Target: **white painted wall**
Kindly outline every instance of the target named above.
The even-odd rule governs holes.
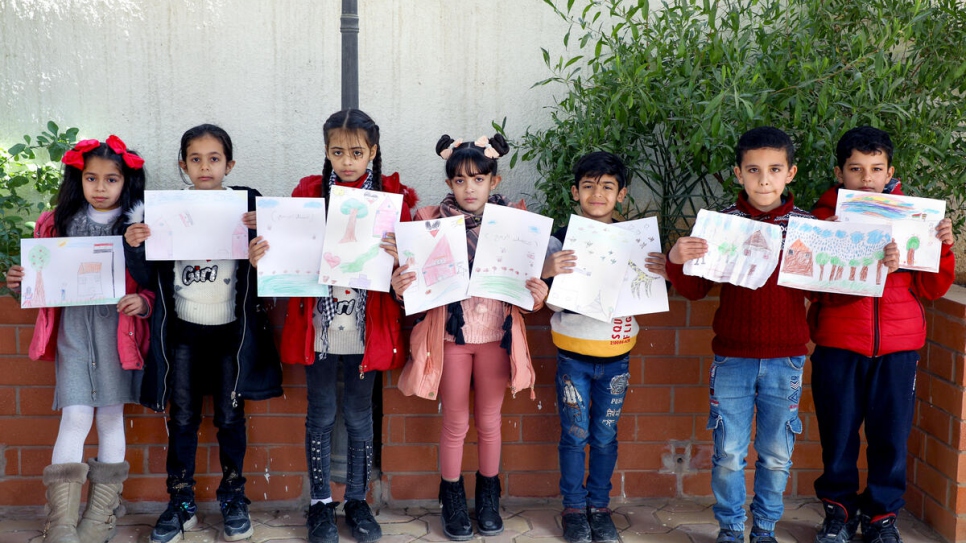
[[[146,157],[150,188],[175,188],[181,183],[176,164],[180,135],[190,127],[207,121],[223,126],[233,138],[237,164],[227,181],[256,187],[267,195],[288,195],[299,177],[321,172],[323,159],[321,125],[326,117],[341,107],[341,0],[0,0],[0,146],[9,146],[25,134],[36,134],[50,121],[81,128],[80,136],[102,139],[114,132]],[[400,171],[403,182],[417,188],[424,204],[437,203],[445,193],[443,162],[433,152],[440,134],[469,138],[492,134],[491,121],[508,117],[507,130],[512,139],[528,127],[547,124],[551,88],[529,88],[548,75],[539,47],[559,53],[566,26],[541,0],[364,0],[360,2],[360,105],[381,127],[385,172]],[[509,158],[503,161],[504,184],[499,191],[514,197],[532,194],[537,173],[527,164],[509,171]]]

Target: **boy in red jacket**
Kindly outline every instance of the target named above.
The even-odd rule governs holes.
[[[897,270],[899,258],[895,240],[886,246],[884,263],[890,268],[882,298],[834,294],[815,294],[809,312],[810,336],[816,345],[812,358],[812,389],[821,442],[824,472],[815,482],[816,495],[823,501],[826,517],[815,543],[846,543],[855,535],[861,512],[863,540],[867,543],[900,543],[901,539],[895,525],[897,511],[904,505],[907,446],[913,415],[918,351],[926,342],[925,312],[918,298],[937,299],[946,293],[954,279],[953,235],[951,222],[947,217],[937,225],[937,237],[943,242],[939,272]],[[833,220],[839,188],[879,193],[902,194],[892,166],[893,145],[887,133],[865,125],[846,132],[837,143],[837,165],[834,170],[838,183],[823,194],[812,213],[819,219]],[[859,427],[865,422],[868,469],[866,490],[859,496],[858,456],[860,445]]]
[[[715,543],[740,543],[744,542],[746,493],[744,471],[754,416],[756,422],[754,446],[758,456],[755,472],[753,500],[750,507],[753,518],[750,543],[775,543],[775,525],[783,513],[783,494],[787,482],[796,435],[802,431],[799,407],[808,337],[804,291],[777,285],[777,266],[764,285],[756,290],[727,283],[721,285],[719,308],[714,315],[712,349],[715,354],[709,377],[710,407],[708,426],[715,436],[711,486],[716,500],[713,510],[720,529]],[[744,133],[738,141],[734,173],[743,190],[734,204],[720,212],[781,226],[783,235],[790,217],[813,218],[810,214],[794,206],[793,197],[783,190],[795,177],[794,145],[786,133],[771,127],[759,127]],[[666,268],[669,279],[681,295],[691,300],[702,299],[716,283],[703,278],[683,274],[683,264],[708,252],[708,241],[695,237],[681,237],[669,253]]]

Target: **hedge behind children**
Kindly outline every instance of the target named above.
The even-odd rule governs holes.
[[[812,357],[812,389],[822,448],[823,474],[814,482],[817,495],[823,502],[826,518],[816,538],[818,543],[843,543],[852,538],[861,522],[863,541],[889,543],[901,541],[895,525],[897,513],[905,501],[907,444],[913,417],[918,350],[924,346],[926,337],[925,313],[919,298],[936,299],[945,294],[953,282],[955,269],[951,220],[942,219],[935,234],[942,242],[939,272],[898,270],[898,248],[894,240],[886,247],[883,263],[889,270],[881,298],[822,293],[815,296],[809,311],[810,334],[816,345]],[[813,212],[819,218],[833,220],[839,190],[843,189],[902,195],[899,179],[893,178],[893,144],[887,132],[866,126],[848,130],[837,143],[837,165],[834,171],[838,183],[822,195]],[[861,439],[859,429],[863,423],[867,442],[867,481],[865,490],[859,495],[858,457]]]
[[[737,543],[744,540],[746,514],[743,507],[746,497],[744,467],[754,419],[757,423],[754,446],[758,455],[754,480],[754,497],[750,507],[753,519],[751,543],[775,543],[774,526],[783,514],[783,493],[787,483],[795,439],[803,428],[799,414],[803,370],[808,340],[804,291],[777,286],[777,267],[764,285],[755,290],[726,283],[721,284],[719,307],[714,316],[712,348],[714,356],[709,375],[710,405],[708,429],[713,431],[712,490],[716,501],[713,510],[720,527],[716,543]],[[810,214],[795,207],[792,196],[783,190],[795,177],[794,146],[786,133],[772,127],[759,127],[744,133],[738,140],[734,173],[742,189],[735,204],[721,212],[781,226],[784,234],[790,217],[812,218]],[[686,298],[696,300],[705,296],[715,283],[699,277],[683,275],[683,263],[706,254],[708,242],[702,238],[684,237],[677,241],[668,256],[667,273],[674,287]]]
[[[264,309],[257,303],[255,274],[247,260],[145,261],[143,243],[151,234],[147,225],[140,223],[130,226],[125,235],[129,262],[140,283],[152,285],[159,300],[151,322],[153,339],[140,398],[142,404],[159,412],[170,402],[166,467],[169,504],[158,520],[150,536],[153,543],[172,543],[196,525],[195,464],[204,395],[212,395],[222,477],[216,493],[224,521],[223,539],[233,541],[250,537],[253,532],[248,510],[243,466],[247,445],[246,400],[261,400],[281,396],[281,368]],[[249,230],[255,227],[254,201],[259,192],[243,186],[225,187],[222,181],[234,166],[232,141],[222,128],[205,124],[187,130],[182,137],[178,164],[192,184],[185,190],[238,190],[247,192],[249,212],[242,218]]]
[[[609,509],[611,480],[618,456],[617,426],[629,380],[629,353],[635,345],[639,328],[634,316],[624,316],[605,322],[549,305],[554,312],[550,321],[553,340],[558,349],[556,378],[557,402],[561,426],[559,445],[560,491],[563,498],[563,536],[569,543],[612,542],[620,540]],[[615,206],[626,198],[627,169],[618,156],[605,152],[593,152],[580,158],[573,169],[574,177],[570,195],[578,202],[581,216],[606,223],[618,222],[613,218]],[[572,250],[561,251],[568,227],[563,227],[551,236],[542,276],[549,283],[559,274],[573,273],[577,260]],[[660,253],[650,253],[645,264],[649,271],[665,276],[665,256]],[[586,457],[585,450],[589,444],[589,470],[585,469]]]
[[[155,295],[139,287],[129,273],[125,273],[125,294],[117,304],[40,308],[29,350],[31,359],[54,361],[56,381],[53,408],[62,410],[60,426],[52,452],[51,464],[43,469],[43,481],[47,489],[47,518],[43,534],[45,543],[102,543],[114,536],[121,491],[130,469],[125,459],[126,447],[123,419],[124,403],[137,403],[149,333],[146,319],[150,313]],[[143,198],[145,179],[143,160],[116,136],[110,135],[104,143],[94,139],[81,141],[64,155],[65,170],[54,210],[42,213],[34,228],[36,238],[121,235],[127,220],[124,214]],[[83,462],[84,443],[96,418],[98,443],[97,458]],[[12,266],[6,276],[7,287],[17,293],[25,276],[22,266]],[[83,518],[78,522],[82,485],[89,479],[91,483]],[[40,296],[40,285],[32,296]]]

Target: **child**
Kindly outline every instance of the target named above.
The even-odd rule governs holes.
[[[751,543],[775,543],[774,529],[783,512],[783,494],[787,481],[795,439],[802,427],[798,413],[808,336],[803,291],[777,285],[778,267],[765,284],[754,290],[725,283],[721,285],[719,306],[713,321],[714,338],[712,344],[714,359],[709,375],[710,401],[709,430],[713,430],[714,450],[712,473],[712,490],[716,500],[713,510],[720,527],[716,543],[739,543],[743,541],[746,516],[743,506],[746,497],[744,469],[753,416],[757,409],[755,447],[758,456],[751,509],[754,523],[751,532]],[[772,127],[759,127],[744,133],[738,140],[734,173],[743,189],[736,203],[721,212],[781,226],[784,233],[789,217],[811,218],[810,214],[795,207],[791,194],[783,195],[786,185],[793,181],[796,171],[793,143],[785,133]],[[707,240],[685,236],[676,242],[668,256],[667,273],[674,287],[686,298],[696,300],[705,296],[715,283],[699,277],[684,275],[683,264],[707,253]]]
[[[826,518],[815,540],[819,543],[843,543],[854,537],[861,513],[863,541],[890,543],[902,541],[895,525],[897,512],[904,504],[907,446],[913,417],[918,350],[926,343],[926,322],[919,296],[932,300],[944,295],[954,280],[953,233],[949,218],[940,221],[936,236],[942,241],[940,270],[936,273],[898,269],[898,248],[894,240],[886,246],[884,262],[890,270],[881,298],[828,294],[815,295],[809,311],[810,335],[816,346],[812,355],[812,389],[822,448],[824,472],[814,483],[817,496],[823,501]],[[835,175],[839,182],[822,195],[813,212],[817,218],[833,220],[839,188],[877,193],[902,194],[892,163],[893,145],[887,132],[865,126],[848,130],[837,143]],[[868,469],[866,490],[859,496],[858,456],[860,445],[859,427],[864,423],[867,442]]]
[[[106,305],[41,308],[29,349],[31,359],[55,361],[56,386],[53,408],[63,411],[50,465],[43,470],[43,480],[47,488],[47,518],[44,541],[50,543],[91,542],[102,543],[114,536],[116,524],[115,509],[119,507],[122,486],[128,475],[123,417],[124,403],[137,403],[148,340],[147,319],[155,296],[139,288],[129,273],[125,275],[126,293],[115,307]],[[35,238],[121,235],[125,222],[123,213],[144,197],[145,176],[142,159],[116,136],[110,135],[104,143],[94,139],[81,141],[63,156],[65,168],[55,210],[42,213],[35,226]],[[96,416],[98,439],[98,457],[82,464],[84,443]],[[12,266],[6,276],[7,286],[17,293],[25,276],[22,266]],[[78,511],[83,483],[89,478],[91,482],[86,509],[78,525]]]
[[[247,260],[206,260],[145,263],[142,243],[150,236],[150,228],[141,222],[130,226],[125,235],[128,258],[139,282],[153,285],[161,302],[151,321],[154,339],[141,394],[141,404],[160,412],[170,400],[166,469],[169,504],[159,518],[151,534],[152,543],[174,543],[197,523],[194,487],[195,462],[204,395],[213,395],[214,417],[223,477],[216,493],[224,520],[223,538],[229,542],[249,537],[253,534],[244,487],[243,464],[247,446],[245,400],[259,400],[281,396],[281,368],[264,309],[256,303],[254,274]],[[242,219],[250,229],[255,228],[254,199],[260,193],[247,187],[224,187],[223,180],[234,166],[232,141],[222,128],[205,123],[185,131],[181,139],[179,166],[189,179],[193,190],[241,190],[247,193],[249,211]]]
[[[479,470],[476,474],[476,514],[480,533],[486,537],[504,531],[499,511],[500,482],[501,416],[502,403],[508,383],[513,393],[533,387],[534,379],[521,312],[515,305],[486,298],[472,298],[430,310],[413,328],[411,339],[411,360],[400,375],[398,386],[401,391],[429,399],[440,399],[442,407],[442,430],[440,442],[441,479],[439,497],[442,507],[443,532],[452,540],[462,541],[473,538],[461,468],[464,441],[469,427],[469,403],[471,384],[475,394],[474,416],[478,435]],[[469,261],[471,270],[479,235],[484,205],[511,205],[503,196],[491,193],[502,180],[497,174],[497,159],[510,150],[502,136],[483,137],[472,143],[455,142],[446,134],[437,142],[436,151],[446,162],[446,184],[452,190],[438,206],[428,206],[417,211],[416,220],[423,220],[462,215],[465,219]],[[394,292],[401,297],[416,278],[414,272],[406,272],[407,266],[401,266],[393,272],[392,285]],[[542,307],[548,292],[545,282],[536,277],[526,280],[534,301],[534,312]]]
[[[563,536],[569,543],[616,542],[619,538],[608,508],[612,476],[618,455],[617,426],[629,378],[629,352],[634,347],[639,329],[634,316],[619,317],[608,323],[551,306],[555,312],[550,321],[553,340],[558,349],[556,380],[557,402],[561,424],[559,458],[561,474],[560,489],[563,499]],[[571,191],[573,199],[579,203],[581,216],[613,224],[614,207],[626,197],[627,170],[620,158],[608,152],[592,152],[580,158],[573,169],[574,179]],[[542,275],[549,283],[555,275],[573,272],[576,262],[574,251],[561,251],[568,227],[562,227],[551,238]],[[665,256],[661,253],[649,253],[646,268],[665,278]],[[589,474],[585,483],[585,447],[590,446]]]
[[[314,543],[335,543],[339,540],[334,511],[339,502],[333,502],[330,489],[330,463],[333,428],[336,420],[336,376],[340,363],[344,373],[343,413],[349,440],[344,512],[354,538],[361,543],[376,541],[383,535],[366,501],[373,458],[372,393],[380,371],[401,367],[405,361],[405,350],[402,339],[400,306],[388,293],[338,287],[332,289],[332,296],[323,298],[291,298],[283,331],[282,358],[284,362],[305,365],[308,400],[305,447],[311,485],[311,501],[307,521],[309,542]],[[332,185],[405,194],[401,218],[403,222],[411,219],[409,208],[416,203],[416,192],[400,183],[398,174],[383,177],[378,125],[361,110],[349,109],[332,114],[324,124],[325,158],[323,174],[303,178],[292,192],[293,197],[328,197]],[[270,246],[259,236],[250,243],[250,260],[254,266]],[[387,242],[384,247],[394,255],[395,245]]]

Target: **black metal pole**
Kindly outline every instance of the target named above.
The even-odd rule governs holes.
[[[342,109],[355,109],[359,107],[358,49],[359,20],[357,0],[342,0],[341,32],[342,36]]]

